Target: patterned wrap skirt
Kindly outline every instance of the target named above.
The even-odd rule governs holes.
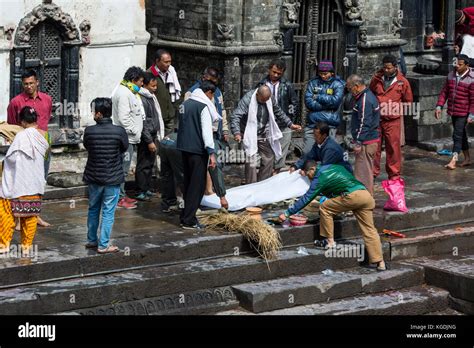
[[[29,196],[24,196],[10,200],[11,205],[12,213],[14,217],[26,217],[39,216],[41,212],[42,200],[42,195],[31,195]]]

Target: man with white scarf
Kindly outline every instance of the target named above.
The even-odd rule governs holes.
[[[196,217],[196,213],[204,194],[208,167],[213,168],[217,165],[215,152],[212,125],[213,121],[221,117],[218,112],[213,102],[214,94],[216,87],[211,81],[203,81],[199,89],[194,90],[189,99],[185,101],[179,109],[179,124],[177,140],[177,149],[181,151],[182,155],[184,172],[184,196],[185,206],[181,213],[180,220],[182,228],[187,229],[202,229],[205,227],[200,224]]]
[[[267,179],[272,176],[274,159],[279,159],[282,155],[281,146],[279,141],[283,136],[278,126],[277,122],[285,124],[289,128],[293,130],[301,130],[301,126],[293,124],[291,120],[271,97],[271,91],[268,86],[262,85],[256,89],[249,91],[240,101],[230,118],[230,127],[235,140],[240,143],[243,139],[243,147],[246,153],[245,176],[246,185]],[[261,159],[260,169],[257,176],[257,152]]]
[[[163,49],[158,49],[155,55],[155,64],[150,67],[147,71],[151,72],[154,76],[159,77],[158,82],[158,87],[155,93],[156,96],[160,105],[165,126],[165,135],[172,133],[175,127],[176,110],[177,106],[181,101],[181,93],[182,89],[179,82],[175,68],[171,65],[172,61],[171,53]]]

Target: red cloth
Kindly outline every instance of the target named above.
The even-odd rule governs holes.
[[[149,70],[150,70],[155,77],[159,76],[159,74],[158,70],[157,70],[155,65],[152,65]]]
[[[386,90],[384,90],[383,74],[383,70],[379,70],[371,80],[369,88],[376,96],[379,102],[381,115],[381,119],[398,118],[403,115],[403,108],[400,102],[409,103],[413,103],[413,96],[411,87],[408,81],[399,70],[395,82]]]
[[[440,93],[437,104],[437,106],[443,107],[447,100],[448,106],[447,112],[449,116],[462,117],[468,116],[469,112],[474,114],[474,72],[470,69],[460,80],[456,88],[456,72],[451,72],[448,76],[443,88]]]
[[[9,105],[7,109],[7,123],[14,125],[20,125],[19,114],[23,107],[29,106],[34,108],[38,115],[38,119],[37,121],[39,129],[46,131],[48,130],[48,124],[51,117],[52,111],[52,98],[48,95],[42,92],[38,92],[37,98],[33,99],[27,94],[23,92],[11,100]]]
[[[381,162],[382,142],[385,142],[386,162],[385,167],[389,180],[395,180],[400,178],[402,166],[402,153],[400,140],[401,126],[401,118],[394,118],[392,119],[381,119],[380,126],[381,140],[379,143],[377,151],[374,158],[374,176],[377,177],[380,173],[381,169],[380,166]]]

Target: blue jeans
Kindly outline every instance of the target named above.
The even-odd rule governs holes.
[[[100,231],[100,239],[98,245],[99,248],[104,249],[108,246],[111,233],[114,221],[115,210],[119,199],[120,189],[120,185],[112,186],[104,186],[93,184],[88,184],[89,202],[88,219],[87,223],[88,227],[88,243],[97,244],[98,239],[97,232],[99,227],[100,215],[102,209],[102,221]]]

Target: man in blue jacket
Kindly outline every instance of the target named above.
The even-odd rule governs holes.
[[[325,122],[330,126],[334,128],[338,127],[340,123],[340,114],[339,109],[343,99],[345,82],[340,77],[335,75],[334,67],[331,61],[323,60],[318,64],[318,76],[309,81],[305,95],[305,104],[309,111],[307,116],[304,139],[304,154],[308,153],[314,145],[313,129],[316,122]]]
[[[353,96],[355,103],[353,108],[351,124],[351,130],[354,146],[355,159],[354,174],[357,180],[364,184],[368,191],[373,195],[374,177],[374,158],[378,148],[378,143],[380,140],[379,128],[380,120],[380,108],[377,98],[366,85],[364,79],[358,75],[350,75],[347,80],[347,88]]]
[[[330,128],[328,124],[323,122],[317,122],[314,126],[314,133],[315,143],[310,151],[302,156],[297,162],[290,167],[289,172],[291,173],[299,168],[302,175],[306,175],[303,169],[304,165],[309,159],[317,162],[321,162],[321,165],[338,164],[344,166],[352,174],[352,168],[350,164],[347,160],[347,154],[345,154],[341,146],[332,138],[329,135]]]

